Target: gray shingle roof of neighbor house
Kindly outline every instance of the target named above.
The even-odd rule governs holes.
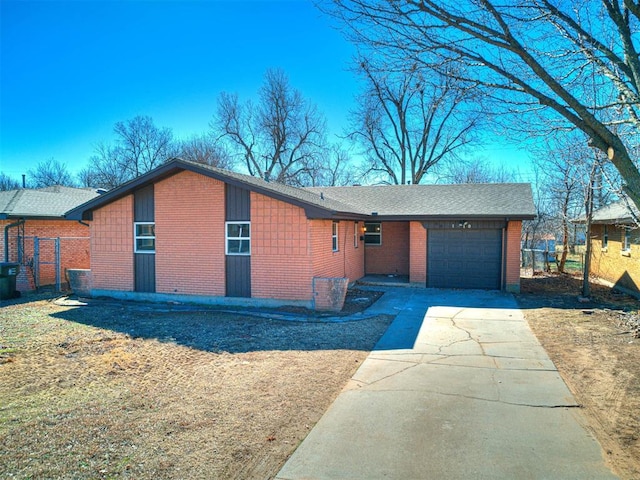
[[[640,217],[640,213],[637,207],[630,199],[622,198],[622,199],[600,208],[593,212],[592,223],[599,224],[635,224]],[[586,216],[582,216],[573,220],[573,223],[586,223]]]
[[[25,218],[64,218],[64,214],[69,210],[98,196],[99,192],[95,189],[66,187],[57,185],[55,186],[37,189],[23,189],[4,191],[0,192],[0,219]]]
[[[478,216],[489,217],[534,218],[535,214],[530,185],[523,184],[451,185],[406,185],[402,186],[298,188],[234,172],[178,159],[173,159],[160,167],[67,212],[67,219],[90,219],[93,210],[125,196],[136,189],[185,170],[192,171],[302,207],[309,218],[364,219],[377,211],[379,216],[423,218],[464,216],[469,217]]]

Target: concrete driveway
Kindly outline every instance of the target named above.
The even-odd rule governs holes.
[[[548,356],[533,334],[511,295],[498,292],[397,288],[386,288],[386,293],[368,312],[399,314],[350,382],[278,474],[278,480],[316,479],[617,479],[605,465],[601,448],[584,428],[581,411]]]

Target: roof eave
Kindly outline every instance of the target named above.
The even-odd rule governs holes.
[[[192,171],[224,182],[231,185],[241,187],[255,192],[305,209],[309,218],[327,218],[333,218],[337,212],[328,208],[324,209],[320,206],[261,186],[248,183],[236,178],[181,160],[175,159],[156,169],[132,180],[77,207],[65,213],[65,218],[77,220],[92,220],[92,214],[94,210],[128,195],[134,190],[164,179],[184,171]],[[355,212],[350,215],[357,215]]]
[[[374,221],[430,221],[463,220],[498,220],[502,221],[517,220],[532,220],[536,218],[536,215],[526,214],[491,215],[485,215],[479,214],[475,215],[463,214],[429,215],[419,215],[404,214],[400,215],[368,215],[366,219]]]

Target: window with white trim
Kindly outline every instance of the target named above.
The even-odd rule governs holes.
[[[155,253],[155,222],[134,222],[134,253],[144,253],[151,254]]]
[[[234,221],[234,222],[225,222],[225,235],[226,255],[251,255],[250,222],[242,222]]]
[[[354,248],[358,248],[359,227],[359,222],[355,221],[357,222],[354,222],[354,229],[353,233],[354,241]]]
[[[630,252],[631,246],[631,227],[624,227],[623,247],[623,251],[626,252]]]
[[[607,248],[608,246],[609,235],[608,234],[608,225],[604,225],[603,228],[603,233],[602,248]]]
[[[333,220],[332,225],[332,249],[335,253],[339,250],[338,233],[338,222]]]
[[[381,222],[365,222],[364,226],[365,230],[364,239],[365,237],[365,245],[381,245]]]

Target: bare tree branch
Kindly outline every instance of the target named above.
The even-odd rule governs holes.
[[[252,175],[271,180],[294,185],[310,184],[312,173],[321,163],[321,157],[326,149],[326,127],[324,118],[313,104],[304,99],[300,92],[291,87],[285,74],[280,70],[267,70],[264,81],[258,93],[259,101],[256,105],[249,101],[241,105],[236,95],[223,92],[218,99],[218,109],[211,126],[216,137],[225,144],[229,152],[244,163],[248,171]]]
[[[352,39],[384,56],[389,67],[411,69],[418,64],[480,89],[491,99],[498,100],[493,106],[494,112],[519,113],[508,107],[518,103],[530,109],[531,98],[586,134],[591,145],[603,152],[609,152],[611,160],[625,181],[625,191],[640,206],[640,173],[637,166],[638,158],[631,154],[637,145],[640,113],[639,4],[632,0],[603,0],[586,2],[579,0],[517,0],[499,3],[489,0],[463,0],[454,3],[431,0],[409,0],[405,2],[391,2],[380,0],[334,0],[330,12],[342,20]]]

